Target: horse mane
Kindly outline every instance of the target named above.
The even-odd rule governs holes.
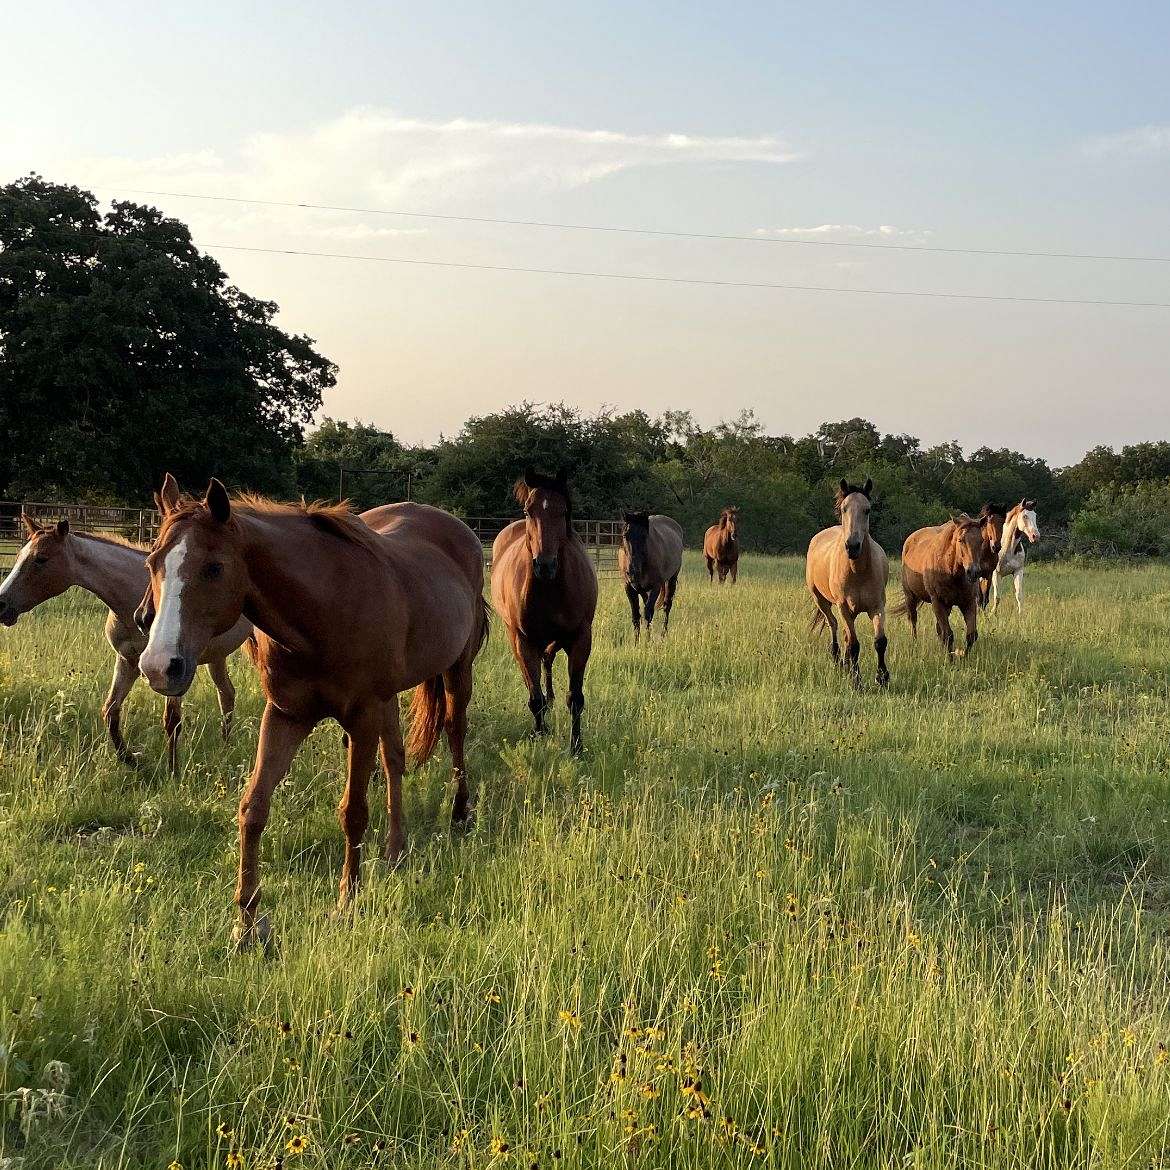
[[[727,506],[722,509],[720,520],[721,520],[721,524],[729,518],[737,518],[738,514],[738,506]]]
[[[71,527],[69,531],[69,535],[103,544],[126,548],[138,552],[145,553],[149,551],[149,545],[139,543],[123,537],[114,533],[100,534],[93,532],[76,530]]]
[[[632,527],[649,527],[650,514],[648,510],[637,510],[623,513],[624,522]]]
[[[869,499],[871,495],[863,487],[845,482],[844,490],[841,486],[837,487],[834,497],[834,509],[839,514],[842,507],[849,495],[857,493],[862,495]]]
[[[984,503],[977,517],[978,520],[985,521],[993,517],[999,518],[1006,521],[1009,511],[1005,505],[990,503]]]

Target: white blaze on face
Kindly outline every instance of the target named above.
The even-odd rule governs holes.
[[[1028,510],[1021,513],[1021,526],[1028,537],[1033,542],[1039,538],[1039,531],[1037,517],[1035,511]]]
[[[0,586],[0,596],[4,595],[10,586],[15,583],[24,567],[33,554],[33,545],[31,540],[22,547],[11,569]]]
[[[149,680],[152,675],[164,676],[172,658],[179,655],[182,614],[181,598],[184,582],[181,573],[187,550],[185,535],[167,554],[164,560],[163,582],[154,620],[151,626],[148,642],[139,662],[140,672]]]

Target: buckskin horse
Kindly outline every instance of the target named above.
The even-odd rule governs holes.
[[[717,571],[719,583],[723,584],[729,574],[733,584],[737,581],[739,553],[738,532],[738,507],[726,507],[722,510],[719,522],[706,530],[704,541],[704,553],[710,581],[714,581]]]
[[[570,490],[563,476],[549,477],[530,470],[515,484],[514,495],[524,512],[524,518],[508,525],[495,539],[492,550],[491,593],[493,606],[505,625],[526,686],[537,736],[546,733],[545,717],[554,697],[552,669],[555,656],[561,649],[567,654],[569,679],[567,702],[572,722],[570,748],[575,755],[582,751],[581,717],[585,704],[583,682],[592,644],[592,628],[598,597],[597,574],[580,538],[573,529]],[[546,682],[542,691],[541,666]]]
[[[134,767],[140,761],[127,747],[121,731],[121,708],[139,676],[138,662],[148,640],[134,626],[134,612],[149,582],[145,549],[118,539],[73,531],[67,518],[46,527],[22,513],[28,539],[0,588],[0,624],[11,627],[24,614],[75,585],[95,595],[109,608],[104,634],[115,654],[114,673],[101,714],[119,761]],[[228,672],[227,659],[251,634],[251,625],[242,617],[234,626],[208,643],[198,660],[205,665],[216,687],[221,715],[221,732],[225,741],[230,734],[236,693]],[[163,725],[167,737],[169,770],[177,772],[182,703],[181,697],[167,697],[164,708]]]
[[[136,617],[150,635],[138,666],[153,688],[169,697],[183,695],[207,643],[245,616],[255,625],[255,655],[265,700],[255,765],[239,806],[238,946],[269,943],[268,919],[260,917],[259,848],[274,788],[287,773],[300,745],[321,720],[332,717],[344,728],[348,742],[347,778],[338,813],[346,841],[338,904],[344,908],[357,890],[368,812],[367,789],[379,745],[387,784],[388,824],[385,857],[395,863],[404,850],[401,783],[408,753],[419,764],[432,754],[441,730],[447,733],[456,785],[451,822],[463,824],[471,813],[464,754],[473,663],[488,633],[481,542],[464,523],[439,509],[413,503],[388,504],[354,517],[347,505],[282,505],[250,496],[231,501],[223,485],[213,478],[203,501],[183,497],[169,474],[160,494],[163,524],[147,561],[151,584]],[[400,726],[398,694],[413,687],[412,722],[405,747]]]
[[[884,688],[890,680],[886,663],[885,596],[889,576],[888,557],[869,531],[873,482],[869,478],[861,488],[841,479],[835,498],[835,507],[841,523],[820,531],[810,540],[806,562],[806,583],[817,607],[812,624],[814,631],[828,627],[831,633],[831,654],[834,662],[840,662],[837,621],[832,608],[836,605],[846,626],[845,655],[854,685],[860,685],[859,655],[860,645],[855,626],[856,618],[863,613],[872,619],[878,667],[875,681]]]
[[[682,527],[671,517],[640,511],[625,513],[622,541],[618,551],[618,563],[631,609],[635,640],[640,636],[640,607],[644,608],[646,628],[649,635],[656,603],[661,602],[664,610],[663,638],[666,634],[682,562],[684,538]]]

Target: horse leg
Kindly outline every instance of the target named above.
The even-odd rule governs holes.
[[[845,665],[849,671],[852,684],[856,687],[860,687],[861,683],[859,664],[860,645],[855,626],[856,613],[849,605],[841,604],[840,611],[846,628],[845,647]]]
[[[219,658],[208,662],[207,668],[216,688],[221,717],[221,736],[225,742],[229,739],[233,720],[236,691],[229,674],[226,658]]]
[[[465,743],[468,724],[467,712],[472,692],[472,663],[479,647],[478,642],[470,648],[470,654],[461,659],[443,675],[446,700],[444,731],[452,758],[453,773],[456,789],[453,799],[451,819],[454,826],[461,826],[468,823],[472,815],[466,774]],[[544,700],[544,710],[547,710],[548,700]]]
[[[651,631],[651,625],[658,596],[660,592],[660,588],[646,592],[643,596],[644,610],[644,617],[648,639]]]
[[[888,642],[885,630],[885,613],[884,607],[872,615],[875,639],[874,645],[878,661],[878,667],[876,681],[879,686],[884,687],[888,685],[890,678],[886,663],[886,653]]]
[[[936,627],[939,639],[943,646],[945,652],[952,653],[954,649],[954,636],[951,627],[949,617],[951,607],[937,600],[931,602],[936,622]]]
[[[990,584],[988,578],[980,578],[978,585],[978,604],[980,609],[987,610],[989,599],[989,592]]]
[[[626,584],[625,590],[631,609],[635,641],[638,641],[640,634],[640,597],[638,592],[631,584]]]
[[[262,716],[256,759],[251,777],[240,802],[238,818],[240,850],[239,869],[235,900],[240,912],[240,921],[236,929],[237,948],[242,951],[258,943],[268,945],[270,930],[266,918],[256,919],[256,913],[260,900],[259,867],[259,849],[261,837],[269,816],[272,792],[287,773],[298,749],[313,727],[312,723],[295,720],[268,703]]]
[[[676,573],[663,585],[662,595],[664,599],[664,612],[663,637],[665,637],[669,626],[669,621],[678,582],[678,574]],[[720,581],[722,585],[722,575]]]
[[[977,625],[978,605],[976,600],[972,598],[961,611],[965,622],[965,653],[970,651],[978,638]]]
[[[1019,569],[1013,575],[1013,583],[1018,615],[1022,615],[1023,583],[1023,569]]]
[[[731,562],[730,569],[730,578],[733,585],[737,582],[738,570],[738,560]]]
[[[838,621],[833,612],[832,602],[821,594],[814,588],[812,592],[814,601],[823,617],[831,635],[830,655],[836,665],[840,660],[840,649],[838,639]]]
[[[543,658],[544,678],[544,689],[547,703],[550,707],[555,698],[553,682],[553,664],[558,648],[554,645],[545,651]]]
[[[383,722],[382,710],[380,705],[375,712],[364,708],[347,721],[346,728],[349,736],[346,783],[338,809],[338,818],[345,837],[345,854],[339,888],[338,908],[343,911],[349,904],[360,882],[360,871],[364,836],[369,822],[368,788],[375,760]]]
[[[709,582],[714,584],[715,566],[715,559],[709,556],[706,556],[706,563],[709,576]]]
[[[121,709],[138,676],[137,664],[126,659],[116,654],[114,674],[108,694],[102,708],[102,716],[119,762],[135,767],[139,761],[127,748],[121,733],[120,724]]]
[[[912,631],[912,635],[916,640],[918,631],[917,628],[918,608],[920,603],[919,599],[906,590],[904,590],[905,611]]]
[[[168,759],[169,769],[172,775],[177,774],[179,769],[178,762],[178,749],[182,720],[182,699],[178,697],[167,697],[165,701],[163,720],[163,725],[168,739]]]
[[[999,600],[999,582],[1000,574],[998,569],[993,572],[991,579],[991,599],[989,608],[989,612],[993,614],[997,611]]]
[[[397,864],[405,848],[405,832],[403,820],[402,793],[402,779],[407,766],[401,729],[398,699],[394,697],[384,704],[379,740],[382,766],[386,784],[387,826],[383,857],[392,865]]]
[[[534,719],[533,736],[540,736],[546,734],[545,716],[548,705],[541,688],[542,652],[518,631],[511,632],[514,653],[520,666],[524,681],[529,694],[529,707]]]
[[[567,703],[572,722],[570,750],[573,755],[581,755],[583,750],[581,734],[581,716],[585,706],[583,683],[587,663],[591,653],[592,631],[590,626],[586,626],[571,645],[567,648],[569,679]]]

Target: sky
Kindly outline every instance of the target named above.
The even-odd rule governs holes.
[[[240,288],[280,304],[282,327],[311,335],[341,371],[322,414],[371,422],[415,443],[457,432],[465,418],[526,399],[597,409],[691,410],[704,426],[751,408],[771,433],[805,434],[824,421],[864,415],[885,431],[1020,450],[1066,465],[1092,446],[1170,437],[1170,309],[924,298],[616,280],[234,251],[246,246],[481,265],[665,276],[703,281],[1170,303],[1170,263],[1030,258],[816,246],[795,241],[1170,257],[1170,8],[1163,4],[648,4],[629,0],[525,4],[73,3],[43,0],[9,9],[0,50],[0,183],[31,171],[111,197],[138,198],[183,219]],[[138,195],[143,190],[426,213],[746,236],[735,241],[562,230]]]

